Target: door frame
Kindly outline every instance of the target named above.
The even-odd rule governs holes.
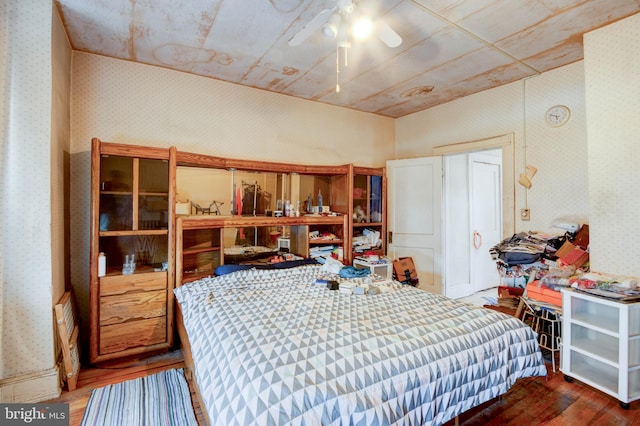
[[[502,239],[515,234],[516,213],[515,198],[515,160],[514,137],[514,133],[510,133],[489,138],[453,144],[434,147],[433,155],[446,156],[444,155],[451,154],[476,152],[489,149],[501,149],[502,153]],[[445,230],[448,225],[446,215],[443,214],[442,221],[442,253],[447,253],[447,242],[445,238],[447,234]],[[443,295],[447,292],[448,277],[446,276],[447,268],[447,260],[443,258],[442,273],[442,277]],[[443,193],[443,197],[447,195]]]
[[[502,170],[503,174],[502,185],[502,191],[503,201],[502,210],[503,226],[502,233],[503,239],[515,233],[516,214],[515,197],[515,160],[514,137],[513,133],[506,134],[489,138],[453,144],[434,147],[433,152],[434,156],[442,156],[449,154],[478,151],[494,148],[502,148]]]

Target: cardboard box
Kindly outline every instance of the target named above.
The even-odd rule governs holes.
[[[528,284],[526,288],[527,292],[527,297],[534,300],[549,303],[558,306],[562,306],[562,295],[560,291],[556,291],[542,284],[538,288],[539,281],[535,280]]]
[[[513,287],[505,286],[498,286],[498,297],[497,301],[499,306],[506,308],[515,309],[517,308],[520,300],[520,296],[524,293],[524,288]]]
[[[521,296],[524,292],[524,288],[517,287],[503,286],[499,286],[498,289],[498,293],[499,297],[517,297]]]
[[[586,250],[589,245],[589,225],[583,224],[581,228],[577,232],[573,240],[573,244],[581,248]]]
[[[585,264],[589,259],[589,253],[577,246],[567,241],[556,252],[557,259],[562,263],[566,265],[572,265],[578,268]]]

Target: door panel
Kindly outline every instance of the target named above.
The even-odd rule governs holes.
[[[499,276],[495,264],[488,250],[501,240],[502,230],[502,224],[501,167],[499,158],[485,156],[476,153],[470,155],[470,165],[471,233],[470,237],[472,242],[470,256],[472,286],[474,292],[497,286],[499,282]]]
[[[391,238],[388,244],[388,253],[391,258],[412,257],[417,270],[420,288],[437,293],[442,293],[441,216],[442,190],[442,156],[424,158],[387,161],[388,190],[388,221]]]
[[[444,207],[443,229],[444,235],[444,246],[443,250],[445,262],[444,271],[444,291],[446,296],[452,298],[466,297],[474,292],[471,280],[470,255],[470,232],[469,162],[468,153],[444,155],[444,193],[443,197]]]

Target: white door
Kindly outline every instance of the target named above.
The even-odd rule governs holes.
[[[501,241],[502,229],[502,198],[501,157],[488,155],[481,153],[471,153],[469,157],[470,219],[471,240],[470,261],[470,274],[472,286],[474,292],[497,286],[499,282],[499,275],[496,268],[496,263],[492,260],[489,249]]]
[[[419,288],[436,293],[442,293],[441,213],[442,193],[442,156],[401,160],[391,160],[387,162],[388,196],[387,210],[389,235],[388,246],[388,255],[393,259],[404,257],[412,257],[418,274]]]
[[[470,236],[472,234],[470,224],[470,204],[469,153],[457,153],[444,156],[443,211],[443,221],[444,244],[443,248],[444,258],[444,294],[451,298],[459,298],[471,295],[474,291],[471,277],[470,256],[472,242]]]

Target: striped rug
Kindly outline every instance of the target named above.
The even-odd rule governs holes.
[[[182,369],[171,369],[149,376],[139,378],[92,390],[82,421],[81,426],[105,425],[124,426],[157,426],[177,425],[184,426],[197,424],[190,398],[190,392]]]

